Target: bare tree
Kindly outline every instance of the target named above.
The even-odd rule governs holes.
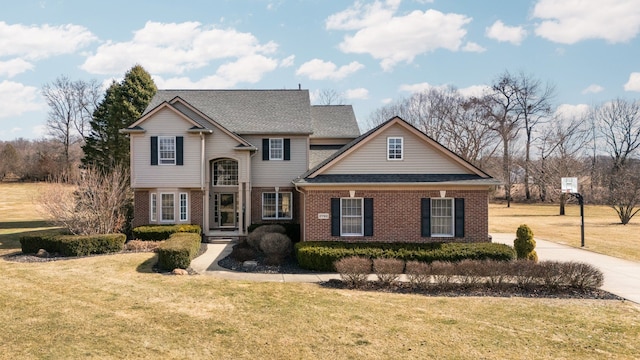
[[[609,195],[609,205],[615,209],[618,214],[622,224],[627,224],[638,211],[634,209],[640,200],[640,195],[637,190],[640,186],[640,172],[635,157],[640,147],[640,103],[636,101],[629,101],[618,99],[596,107],[591,114],[593,121],[597,124],[601,138],[604,142],[604,147],[611,160],[611,170],[608,175]]]
[[[63,145],[63,155],[66,169],[70,173],[72,161],[70,151],[71,145],[84,141],[84,137],[88,124],[96,105],[100,98],[100,88],[98,83],[94,80],[87,82],[81,80],[73,81],[66,76],[62,75],[49,84],[44,85],[41,92],[49,107],[49,111],[46,125],[49,134]]]
[[[129,177],[127,172],[121,167],[115,167],[111,173],[104,173],[92,168],[87,169],[78,182],[73,186],[61,181],[55,181],[49,184],[40,194],[40,203],[45,215],[51,222],[68,230],[74,234],[80,234],[85,235],[115,233],[120,231],[124,228],[126,221],[126,209],[131,201],[131,194],[128,183]]]
[[[317,99],[316,103],[319,105],[344,105],[344,99],[343,95],[334,89],[320,89],[317,94]]]

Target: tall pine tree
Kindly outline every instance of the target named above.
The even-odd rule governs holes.
[[[135,65],[125,75],[121,82],[113,82],[107,90],[104,98],[94,112],[93,118],[90,122],[91,130],[83,147],[84,155],[82,161],[85,166],[92,166],[108,172],[119,165],[129,168],[129,138],[125,135],[120,133],[119,130],[127,127],[138,119],[157,91],[157,88],[150,75],[141,65]]]

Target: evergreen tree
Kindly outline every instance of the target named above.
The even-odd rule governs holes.
[[[90,122],[91,130],[86,139],[86,143],[83,148],[85,156],[82,161],[85,166],[90,166],[110,172],[113,168],[119,165],[129,168],[129,138],[125,135],[120,133],[119,130],[127,127],[138,119],[157,91],[157,88],[150,75],[141,65],[135,65],[125,75],[121,82],[113,82],[107,90],[104,98],[94,112],[93,118]]]

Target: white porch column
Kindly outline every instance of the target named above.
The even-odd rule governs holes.
[[[251,214],[252,212],[252,204],[251,189],[250,182],[246,182],[244,191],[245,191],[246,207],[245,212],[246,224],[248,225],[252,224]]]
[[[237,210],[236,210],[239,216],[238,217],[238,229],[240,234],[244,234],[244,220],[242,214],[243,216],[243,208],[244,198],[242,189],[243,187],[243,183],[239,181],[238,188],[238,193]]]

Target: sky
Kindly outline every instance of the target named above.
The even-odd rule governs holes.
[[[96,80],[105,86],[113,80],[120,80],[126,71],[136,64],[142,65],[152,76],[159,89],[296,89],[300,86],[310,91],[312,102],[317,102],[318,91],[329,90],[342,94],[345,104],[352,104],[362,131],[366,129],[370,113],[390,102],[431,87],[454,86],[466,95],[477,95],[504,71],[527,74],[543,82],[555,85],[556,95],[553,101],[559,112],[577,115],[591,107],[616,98],[640,99],[640,7],[637,0],[454,0],[382,0],[378,1],[274,0],[127,0],[21,0],[4,3],[0,15],[0,141],[19,138],[36,139],[45,137],[48,108],[41,95],[42,86],[64,75],[73,80]]]

